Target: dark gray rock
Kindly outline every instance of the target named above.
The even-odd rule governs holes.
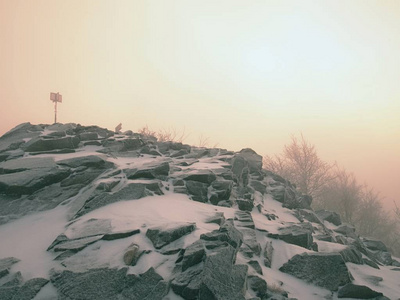
[[[115,269],[108,269],[104,268],[102,269],[92,269],[88,271],[80,273],[75,273],[68,270],[57,272],[53,272],[51,275],[51,283],[57,288],[58,294],[58,299],[62,300],[83,299],[95,299],[102,300],[117,299],[120,294],[126,286],[127,282],[126,275],[128,269],[124,268],[119,270]]]
[[[254,206],[253,202],[251,200],[243,199],[236,199],[236,202],[240,210],[244,211],[248,211],[251,212]]]
[[[13,287],[22,285],[23,281],[23,279],[22,275],[20,271],[17,272],[11,275],[11,279],[10,277],[7,282],[0,286],[5,287]],[[1,274],[0,277],[1,279]]]
[[[297,199],[297,195],[296,190],[290,187],[286,187],[284,191],[283,207],[285,207],[290,209],[294,209],[299,208],[298,206]]]
[[[131,274],[127,276],[127,283],[126,287],[122,292],[122,296],[129,300],[146,300],[144,299],[153,300],[161,300],[167,295],[169,290],[169,286],[167,282],[158,274],[156,272],[153,267],[149,269],[149,270],[142,274],[138,276]]]
[[[267,292],[267,284],[265,280],[257,276],[248,276],[248,287],[253,290],[256,294],[256,296],[261,298],[262,299],[266,296]]]
[[[256,191],[260,192],[261,194],[265,194],[266,192],[266,185],[263,184],[259,181],[253,180],[251,181],[250,182],[250,186]]]
[[[383,278],[378,276],[371,275],[367,275],[363,277],[364,279],[373,284],[377,286],[383,281]]]
[[[313,238],[317,239],[317,240],[329,242],[334,242],[334,241],[333,237],[327,234],[322,234],[324,235],[314,235]]]
[[[311,204],[313,199],[312,196],[308,195],[300,195],[302,196],[298,196],[296,200],[297,203],[297,207],[300,208],[307,209],[311,209]]]
[[[160,227],[149,228],[146,233],[146,235],[151,241],[156,249],[159,249],[168,244],[194,231],[196,227],[195,223],[176,223],[171,225]]]
[[[150,147],[146,145],[147,146],[142,147],[142,149],[140,151],[141,154],[146,154],[156,156],[162,156],[162,154],[155,149],[151,148]]]
[[[104,153],[115,152],[125,152],[130,151],[137,150],[144,146],[144,143],[142,139],[136,138],[126,138],[128,139],[117,140],[109,139],[104,141],[103,144],[104,149],[98,152]]]
[[[98,169],[99,168],[101,169],[106,167],[110,167],[114,164],[105,161],[105,160],[100,157],[96,155],[87,155],[89,156],[85,156],[68,159],[62,160],[57,162],[57,164],[67,166],[71,168],[76,168],[84,166]]]
[[[25,139],[34,139],[39,136],[44,129],[42,126],[37,125],[33,125],[29,123],[22,123],[9,131],[0,137],[0,152],[4,152],[9,150],[13,150],[17,148],[22,144],[25,143]]]
[[[303,247],[310,250],[313,243],[312,231],[309,227],[305,226],[293,225],[288,227],[278,230],[280,231],[276,234],[269,233],[268,236],[272,238],[279,239],[291,244],[297,245],[301,247]]]
[[[183,144],[181,143],[173,142],[167,141],[169,142],[157,142],[157,145],[160,152],[164,154],[168,153],[171,150],[178,151],[184,149],[185,149],[189,152],[191,151],[191,147],[188,145]]]
[[[279,185],[271,187],[268,188],[268,192],[272,195],[273,199],[279,202],[284,203],[285,197],[285,193],[286,189],[284,185]]]
[[[373,268],[378,269],[380,269],[378,265],[378,264],[371,260],[366,258],[363,258],[363,260],[364,264],[368,265]]]
[[[263,255],[264,261],[264,265],[269,268],[271,268],[272,260],[273,253],[274,249],[271,241],[267,241],[266,245],[264,249]]]
[[[205,259],[206,254],[205,250],[204,243],[202,240],[198,240],[186,248],[183,256],[182,263],[182,271],[184,271],[193,266],[201,262]]]
[[[278,270],[287,273],[305,281],[308,283],[316,285],[333,291],[337,290],[339,286],[344,285],[351,282],[350,274],[341,255],[337,253],[312,253],[314,254],[302,253],[304,254],[296,255],[293,257]]]
[[[238,228],[238,230],[242,233],[243,237],[243,244],[247,245],[255,255],[259,256],[261,252],[261,247],[257,240],[256,233],[254,229],[246,228]]]
[[[16,286],[12,287],[0,287],[0,299],[5,300],[14,300],[13,298],[15,294],[19,292],[20,287]],[[17,300],[16,298],[15,300]]]
[[[103,235],[102,240],[110,241],[113,240],[125,238],[140,233],[140,229],[134,229],[130,230],[126,230],[124,231],[113,232],[107,233]]]
[[[348,224],[342,224],[336,229],[334,229],[334,231],[343,235],[347,237],[356,238],[357,238],[357,236],[355,232],[355,227]]]
[[[186,155],[189,154],[188,150],[184,149],[180,149],[182,150],[179,150],[175,152],[170,155],[171,158],[184,158],[182,157]]]
[[[400,267],[400,262],[394,259],[392,259],[392,266]]]
[[[225,221],[224,213],[222,212],[216,212],[215,215],[208,217],[205,221],[205,223],[214,223],[220,225],[222,225]]]
[[[204,203],[208,201],[208,185],[205,183],[200,182],[196,181],[186,181],[186,185],[187,191],[191,196],[192,194],[192,199],[199,202],[203,202]]]
[[[0,269],[0,279],[3,277],[7,276],[9,274],[9,270],[7,269]]]
[[[170,167],[168,162],[163,162],[163,163],[155,165],[150,165],[146,166],[142,169],[130,169],[124,170],[127,175],[128,180],[129,179],[137,179],[141,178],[150,179],[162,178],[169,175]]]
[[[94,243],[102,239],[104,235],[96,235],[98,236],[94,236],[82,238],[74,240],[68,240],[64,242],[62,242],[56,245],[53,249],[56,252],[65,251],[69,250],[70,251],[77,252],[83,249],[89,245]]]
[[[178,295],[182,296],[185,299],[191,300],[198,299],[200,287],[202,282],[202,278],[203,266],[198,265],[189,269],[184,272],[180,273],[172,280],[171,285],[172,290]]]
[[[232,162],[232,167],[231,172],[232,170],[233,177],[237,183],[241,186],[246,186],[248,185],[248,181],[249,173],[248,163],[244,157],[240,156],[235,156]]]
[[[77,213],[74,217],[79,217],[96,209],[104,206],[109,204],[125,200],[133,200],[142,198],[147,196],[145,184],[139,183],[129,183],[124,187],[120,190],[114,193],[103,193],[88,199],[86,201],[82,207]]]
[[[12,257],[6,257],[8,258],[4,258],[0,259],[0,270],[7,269],[9,269],[11,266],[20,261],[18,258]]]
[[[236,249],[239,249],[242,244],[243,238],[243,236],[241,232],[236,229],[230,221],[226,221],[223,226],[221,226],[219,230],[216,230],[209,233],[203,234],[199,238],[205,241],[212,241],[217,243],[216,246],[217,248],[220,244],[220,242],[225,242],[229,244]]]
[[[263,275],[262,269],[258,261],[256,260],[252,260],[247,263],[258,273],[258,274]]]
[[[93,126],[83,126],[79,124],[78,123],[75,127],[71,127],[74,129],[72,130],[70,130],[69,134],[73,134],[80,135],[84,133],[95,133],[97,134],[99,139],[102,139],[114,136],[114,132],[110,130],[96,126],[92,125]],[[48,129],[50,128],[52,127],[48,127]]]
[[[249,148],[244,148],[246,149],[242,149],[237,155],[242,157],[247,161],[249,168],[249,170],[251,173],[256,172],[260,172],[262,168],[262,156],[258,155],[255,151]]]
[[[97,219],[93,218],[78,224],[72,224],[69,228],[69,237],[72,239],[77,239],[87,237],[107,234],[112,233],[112,223],[111,219]],[[63,242],[70,240],[64,235],[59,235],[55,240]]]
[[[391,255],[390,252],[384,251],[368,251],[368,256],[376,259],[378,262],[388,266],[392,265],[393,260]]]
[[[19,300],[31,300],[38,294],[42,287],[48,283],[49,281],[48,279],[40,278],[35,278],[28,280],[22,287],[17,290],[12,299]]]
[[[388,250],[386,246],[382,241],[370,239],[364,238],[362,241],[366,248],[370,249],[371,250],[378,250],[387,252]]]
[[[246,280],[248,267],[244,265],[233,265],[235,254],[235,249],[229,246],[222,248],[217,252],[208,256],[204,264],[204,269],[202,275],[202,281],[199,292],[199,300],[224,299],[239,300],[243,300],[245,299],[244,295],[246,290]]]
[[[99,139],[99,137],[97,133],[93,132],[84,132],[78,135],[78,136],[81,141],[90,141]]]
[[[316,213],[321,220],[327,221],[337,226],[341,225],[342,224],[341,220],[340,215],[335,212],[324,210],[320,210],[316,211]]]
[[[161,182],[162,181],[152,181],[154,182],[143,183],[148,191],[155,194],[156,195],[164,195],[163,191],[162,190],[163,186]]]
[[[220,201],[224,200],[228,200],[230,197],[233,185],[233,181],[229,180],[217,180],[212,183],[213,194],[214,193],[217,195],[215,203],[212,204],[216,204]]]
[[[0,177],[0,193],[11,194],[16,194],[20,195],[25,194],[30,194],[46,186],[59,182],[69,176],[70,172],[68,169],[58,168],[53,159],[47,158],[24,158],[0,163],[0,170],[2,170]]]
[[[307,209],[299,209],[298,211],[302,217],[310,222],[317,223],[321,224],[321,221],[315,213],[314,211]]]
[[[212,171],[208,170],[198,170],[200,171],[192,172],[188,175],[183,177],[184,180],[187,181],[194,181],[204,183],[208,185],[209,185],[214,181],[216,180],[216,176]]]
[[[367,299],[371,299],[376,297],[383,296],[383,294],[375,291],[366,286],[351,284],[353,283],[349,283],[339,289],[338,294],[338,298],[348,298]]]
[[[250,212],[246,211],[236,211],[235,214],[234,219],[234,223],[236,227],[242,227],[246,228],[255,229],[255,225],[252,217]]]
[[[357,264],[364,264],[364,263],[361,252],[358,251],[356,247],[353,246],[349,246],[339,252],[342,256],[345,262],[349,262]]]
[[[27,152],[37,152],[54,150],[63,149],[77,149],[80,141],[79,137],[73,136],[69,136],[67,137],[50,139],[40,138],[42,137],[35,138],[27,142],[26,144],[22,145],[23,150]]]
[[[65,179],[61,181],[60,185],[62,188],[67,187],[74,185],[76,185],[82,187],[87,186],[99,176],[103,173],[103,170],[99,169],[94,169],[90,168],[85,170],[73,172],[70,176]]]
[[[70,240],[65,234],[61,234],[56,237],[56,238],[52,243],[47,249],[47,251],[50,251],[51,250],[57,245],[64,242],[70,241]]]

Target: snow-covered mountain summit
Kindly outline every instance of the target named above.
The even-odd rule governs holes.
[[[84,126],[72,124],[36,125],[24,123],[0,137],[0,299],[136,299],[140,300],[193,299],[211,300],[218,299],[335,299],[339,298],[384,299],[400,299],[400,263],[389,252],[382,242],[358,236],[351,225],[342,223],[338,215],[328,211],[314,212],[311,208],[312,197],[299,194],[289,181],[262,168],[262,157],[249,148],[234,152],[221,149],[208,149],[170,142],[158,142],[153,138],[130,132],[120,134],[95,126]]]

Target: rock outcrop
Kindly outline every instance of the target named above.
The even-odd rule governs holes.
[[[219,149],[200,148],[173,142],[162,142],[153,137],[132,132],[116,133],[99,127],[74,124],[34,125],[25,122],[0,137],[0,252],[0,262],[0,299],[131,299],[164,300],[179,297],[186,299],[222,299],[253,300],[307,298],[393,298],[400,288],[391,284],[397,275],[400,264],[381,241],[359,237],[352,225],[342,224],[339,214],[325,210],[314,212],[311,207],[312,197],[298,192],[294,184],[272,172],[262,169],[262,157],[249,148],[236,152]],[[34,248],[24,232],[45,218],[48,213],[58,224],[35,227],[35,243],[43,243]],[[34,259],[46,258],[39,271],[35,269],[27,257]],[[21,245],[17,253],[24,253],[20,259],[14,258],[10,246]],[[365,286],[358,285],[360,278]],[[301,294],[298,289],[303,283]]]

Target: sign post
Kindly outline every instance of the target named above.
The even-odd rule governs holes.
[[[62,103],[62,95],[58,93],[50,93],[50,99],[53,103],[54,101],[55,109],[55,119],[54,123],[57,123],[57,104],[58,102]]]

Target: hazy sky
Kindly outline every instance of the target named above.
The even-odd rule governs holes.
[[[400,1],[337,0],[333,1],[233,1],[201,0],[197,1],[73,0],[0,0],[0,135],[21,122],[53,123],[53,106],[49,99],[49,92],[61,92],[64,101],[59,107],[58,122],[72,122],[87,125],[94,124],[112,129],[121,121],[124,130],[135,130],[147,124],[152,129],[173,128],[190,134],[185,142],[197,144],[201,135],[210,138],[210,144],[233,150],[250,147],[262,155],[280,152],[292,134],[302,133],[317,149],[323,159],[337,162],[386,196],[387,204],[397,199],[399,204],[400,164]]]

